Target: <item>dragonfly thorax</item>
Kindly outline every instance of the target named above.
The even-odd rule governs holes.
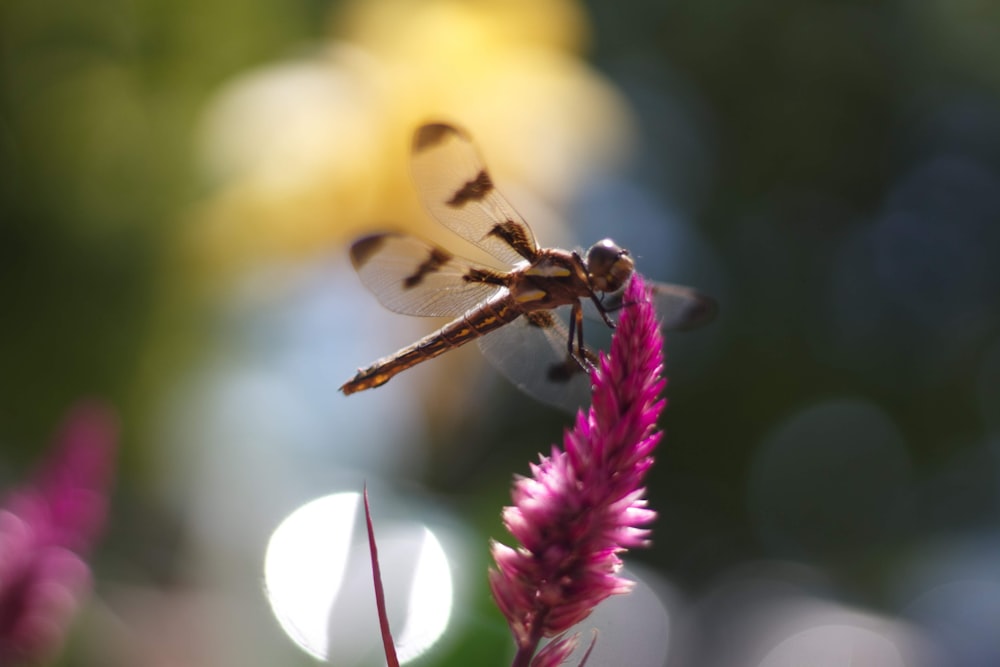
[[[614,292],[621,288],[633,273],[634,269],[634,263],[627,250],[623,249],[610,239],[603,239],[592,246],[587,253],[587,268],[593,289],[603,292]]]

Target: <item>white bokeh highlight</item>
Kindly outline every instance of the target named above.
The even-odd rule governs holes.
[[[310,501],[287,516],[274,531],[268,544],[264,564],[265,589],[274,614],[288,637],[311,656],[342,666],[370,664],[382,653],[369,552],[359,493],[338,493]],[[412,521],[374,521],[390,625],[394,632],[399,661],[406,663],[426,653],[446,632],[454,603],[453,565],[442,542],[432,529]]]

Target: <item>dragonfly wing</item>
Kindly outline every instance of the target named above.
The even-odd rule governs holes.
[[[479,345],[485,357],[511,382],[525,393],[543,402],[571,412],[589,402],[591,389],[589,373],[569,356],[567,344],[569,334],[562,322],[552,311],[539,311],[524,315],[479,339]]]
[[[717,302],[712,298],[694,289],[682,286],[664,283],[653,282],[652,287],[655,306],[661,322],[661,327],[668,330],[686,331],[703,326],[714,320],[718,312]]]
[[[531,261],[537,256],[538,246],[531,229],[495,187],[470,136],[461,129],[442,123],[433,123],[419,127],[413,140],[412,171],[418,193],[426,207],[439,222],[488,253],[511,266],[525,260]]]
[[[360,238],[353,243],[350,252],[352,264],[362,282],[386,308],[399,313],[420,316],[458,316],[491,297],[504,287],[505,274],[478,267],[446,250],[405,234],[383,233]]]
[[[657,315],[660,320],[662,329],[666,331],[686,331],[706,325],[716,318],[718,310],[717,301],[691,288],[672,284],[647,281],[647,285],[651,287]],[[624,289],[606,294],[600,302],[608,312],[615,313],[628,305],[623,300]],[[596,309],[584,304],[588,316],[594,317]]]

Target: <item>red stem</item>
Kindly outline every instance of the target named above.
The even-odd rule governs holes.
[[[363,494],[367,529],[374,582],[375,595],[381,634],[388,667],[399,667],[399,662],[395,651],[387,616],[384,592],[382,584],[376,544],[368,499],[367,489],[365,485]]]
[[[531,644],[519,648],[511,665],[511,667],[529,667],[531,661],[536,651],[539,642],[536,640]]]
[[[544,624],[544,617],[546,614],[544,612],[536,616],[532,624],[532,632],[529,638],[524,644],[519,646],[511,667],[529,667],[533,657],[537,651],[541,638],[541,629]]]

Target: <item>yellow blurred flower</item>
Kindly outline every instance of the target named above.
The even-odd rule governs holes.
[[[581,59],[587,28],[581,9],[572,0],[356,0],[332,16],[330,41],[306,55],[250,71],[223,86],[206,110],[202,126],[203,162],[214,192],[194,211],[190,247],[205,269],[227,273],[262,262],[288,261],[323,252],[367,230],[392,226],[435,238],[437,226],[420,209],[408,173],[409,137],[419,123],[442,118],[467,127],[477,139],[499,184],[514,200],[522,189],[557,212],[589,170],[605,168],[619,160],[627,148],[630,127],[625,105],[613,87]],[[525,211],[543,243],[553,243],[559,234],[546,232],[546,221]]]

